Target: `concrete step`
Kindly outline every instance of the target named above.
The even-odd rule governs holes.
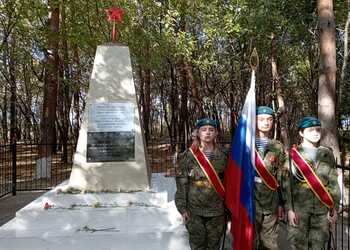
[[[153,231],[164,232],[174,230],[185,230],[181,223],[181,217],[178,215],[175,207],[169,208],[86,208],[70,210],[71,209],[65,209],[33,210],[27,210],[20,213],[17,217],[0,228],[0,238],[15,237],[43,237],[66,236],[71,235],[82,230],[86,227],[93,229],[104,229],[113,228],[121,232],[128,232],[141,233]]]
[[[16,217],[0,228],[0,250],[22,249],[31,250],[73,249],[78,250],[82,249],[107,250],[112,249],[125,250],[144,249],[149,250],[180,249],[189,250],[186,228],[182,223],[181,216],[178,212],[174,203],[175,179],[153,175],[152,180],[154,184],[151,190],[147,192],[119,193],[96,193],[74,194],[57,192],[64,189],[66,182],[38,198],[17,212]]]
[[[26,250],[30,249],[41,250],[102,250],[179,250],[189,250],[187,234],[184,232],[154,232],[132,234],[126,233],[115,233],[110,235],[95,233],[87,233],[78,235],[63,237],[28,238],[22,238],[18,237],[14,238],[5,238],[7,239],[0,238],[0,250]]]

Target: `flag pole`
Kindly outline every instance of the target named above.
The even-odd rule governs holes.
[[[251,74],[251,78],[253,79],[253,77],[255,82],[256,75],[256,71],[259,65],[259,57],[256,48],[254,48],[251,54],[250,59]],[[253,213],[253,233],[254,231],[254,225],[255,217],[255,213]],[[254,205],[254,192],[252,192],[253,200],[253,211],[255,210]],[[252,249],[250,250],[254,249],[254,239],[252,242]],[[252,161],[252,164],[255,164],[255,159],[253,163]],[[254,86],[255,88],[255,83]],[[255,139],[255,136],[254,137]],[[254,143],[255,145],[255,142]],[[254,150],[255,152],[255,149]]]

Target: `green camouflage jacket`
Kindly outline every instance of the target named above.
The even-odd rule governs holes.
[[[211,216],[218,216],[224,214],[224,201],[219,196],[213,187],[199,187],[193,184],[196,181],[207,180],[207,178],[196,161],[191,152],[188,149],[179,156],[179,166],[176,177],[177,189],[175,196],[175,203],[178,210],[182,215],[186,211],[197,215],[210,217]],[[214,152],[214,156],[211,162],[221,180],[223,180],[224,172],[225,166],[226,168],[227,152],[223,149],[216,149]]]
[[[288,210],[292,209],[296,212],[311,212],[315,214],[322,214],[327,213],[328,209],[316,196],[307,183],[303,179],[301,174],[293,165],[289,166],[289,160],[287,160],[284,167],[285,171],[284,178],[285,179],[283,189],[286,196],[286,209]],[[334,203],[334,207],[338,210],[340,197],[340,191],[337,180],[336,164],[334,156],[331,150],[325,147],[320,146],[317,151],[316,156],[316,162],[309,160],[302,147],[299,145],[298,150],[304,158],[311,166],[333,199]],[[292,169],[293,175],[289,174]]]
[[[260,213],[268,214],[277,212],[278,205],[282,203],[280,190],[276,191],[272,190],[264,184],[260,177],[258,173],[256,172],[254,192],[254,203],[256,211]],[[283,146],[279,141],[275,140],[269,140],[269,142],[264,151],[265,152],[258,152],[264,161],[265,165],[271,174],[274,175],[280,186],[282,179],[282,169],[285,157]]]

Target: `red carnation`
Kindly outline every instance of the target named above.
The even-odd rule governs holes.
[[[47,201],[44,205],[44,209],[47,210],[53,207],[53,205],[50,205]]]

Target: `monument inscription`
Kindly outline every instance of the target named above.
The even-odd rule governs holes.
[[[124,102],[122,103],[96,103],[90,104],[89,111],[89,117],[87,137],[87,162],[104,162],[127,161],[131,161],[135,160],[135,141],[134,118],[134,107],[133,103]]]

